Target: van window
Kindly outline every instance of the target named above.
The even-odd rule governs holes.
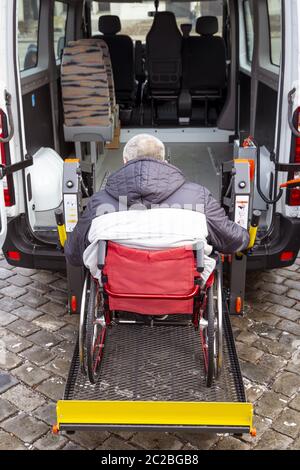
[[[270,27],[270,42],[271,60],[272,64],[278,66],[280,65],[281,49],[281,0],[268,0],[269,23]]]
[[[122,34],[128,35],[134,40],[140,40],[144,42],[153,22],[154,2],[150,1],[135,3],[115,3],[99,2],[93,1],[91,11],[92,34],[99,34],[98,25],[99,16],[108,14],[120,16],[122,28]],[[217,16],[219,25],[219,30],[218,34],[222,36],[223,12],[223,0],[217,0],[213,1],[186,2],[160,2],[158,11],[171,11],[175,14],[178,26],[183,23],[192,23],[193,27],[191,33],[192,35],[196,35],[195,28],[196,21],[199,16]],[[152,12],[152,16],[148,16],[148,12]]]
[[[36,67],[38,62],[38,36],[39,22],[40,4],[40,0],[32,0],[30,3],[26,0],[18,0],[18,45],[20,69],[21,71]]]
[[[253,53],[254,41],[254,33],[253,20],[253,16],[249,0],[245,0],[243,4],[245,23],[246,40],[247,58],[249,62],[252,62]]]
[[[53,19],[54,33],[54,53],[56,59],[60,59],[65,44],[66,26],[68,10],[68,5],[64,3],[59,1],[54,1],[54,15]]]

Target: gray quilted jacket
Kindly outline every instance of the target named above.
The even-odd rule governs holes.
[[[248,232],[230,220],[226,215],[224,210],[207,189],[200,185],[186,181],[184,176],[180,170],[174,166],[151,158],[146,157],[136,160],[132,160],[110,176],[107,181],[105,189],[94,194],[90,199],[74,230],[69,236],[65,246],[65,253],[68,263],[77,266],[83,265],[83,253],[88,244],[88,233],[92,220],[99,215],[117,210],[124,210],[128,207],[138,207],[143,206],[147,208],[164,206],[186,208],[192,210],[199,210],[206,214],[209,237],[208,242],[217,250],[225,254],[233,253],[244,249],[248,246],[249,240]]]

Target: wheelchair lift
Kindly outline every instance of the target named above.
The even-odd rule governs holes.
[[[206,386],[203,370],[203,360],[199,346],[199,337],[192,324],[179,328],[186,320],[177,314],[177,321],[152,319],[149,323],[124,318],[111,328],[107,329],[107,348],[102,360],[99,377],[95,384],[91,384],[81,369],[78,343],[75,349],[63,398],[57,402],[57,423],[52,432],[84,430],[133,430],[162,431],[187,430],[238,434],[247,433],[256,434],[253,425],[253,405],[247,402],[230,322],[230,313],[242,313],[245,286],[247,255],[240,253],[225,260],[224,266],[229,268],[229,280],[228,299],[224,298],[224,334],[223,369],[221,375],[210,388]],[[222,180],[222,200],[230,217],[247,228],[251,205],[254,180],[253,165],[249,159],[237,159],[223,165]],[[66,161],[64,175],[64,205],[67,233],[71,231],[82,207],[79,161]],[[70,313],[79,313],[83,281],[83,270],[67,266]]]

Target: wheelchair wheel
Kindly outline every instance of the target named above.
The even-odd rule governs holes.
[[[80,313],[79,334],[79,350],[80,366],[83,373],[86,374],[86,369],[85,365],[86,359],[86,326],[87,312],[88,302],[90,291],[90,282],[91,278],[90,274],[86,271],[83,287],[81,305]]]
[[[220,263],[216,270],[215,275],[214,283],[207,291],[207,301],[205,314],[205,318],[207,322],[207,326],[202,334],[202,339],[205,363],[206,377],[207,386],[211,387],[213,380],[219,376],[221,372],[223,359],[223,316],[222,293],[222,267]]]
[[[94,279],[90,275],[90,292],[87,309],[86,328],[86,368],[88,377],[91,383],[95,383],[99,373],[100,365],[103,354],[106,331],[106,326],[103,305],[103,295],[98,281]]]

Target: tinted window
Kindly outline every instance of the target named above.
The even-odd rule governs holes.
[[[281,48],[281,0],[268,0],[269,23],[270,25],[270,40],[271,58],[271,62],[275,65],[280,66]]]
[[[254,40],[254,36],[253,17],[252,12],[249,0],[245,0],[243,5],[244,5],[245,28],[246,34],[246,41],[247,57],[250,63],[251,61],[252,63],[253,52]]]
[[[134,3],[108,3],[93,1],[91,10],[92,34],[98,34],[98,23],[99,17],[103,14],[110,14],[119,16],[122,24],[122,34],[130,35],[131,39],[145,41],[146,36],[153,22],[153,16],[148,16],[148,12],[154,12],[154,1],[149,1]],[[171,11],[175,14],[178,26],[183,23],[192,23],[192,30],[191,34],[195,36],[195,25],[196,21],[199,16],[217,16],[219,24],[219,35],[222,35],[223,9],[223,0],[217,0],[213,1],[183,2],[160,2],[158,11]]]
[[[54,52],[56,59],[60,59],[65,44],[66,26],[68,9],[68,5],[59,1],[54,1],[54,15],[53,19],[54,33]]]
[[[39,22],[40,0],[18,0],[18,44],[19,56],[20,70],[26,70],[37,66],[38,60],[38,36]]]

